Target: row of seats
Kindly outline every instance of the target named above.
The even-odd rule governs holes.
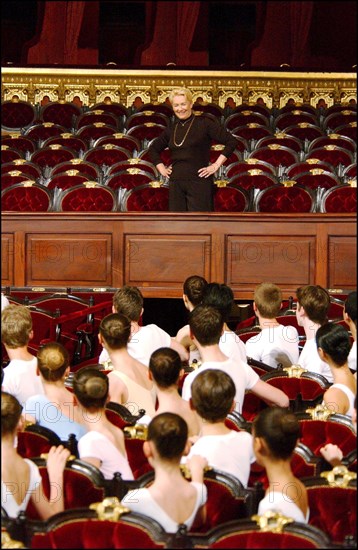
[[[154,182],[127,189],[119,188],[115,190],[107,186],[92,182],[88,182],[63,190],[57,188],[53,189],[31,182],[25,182],[12,185],[1,192],[1,208],[3,212],[162,212],[169,212],[169,187],[167,183]],[[279,213],[308,213],[312,212],[335,213],[352,213],[357,211],[357,201],[356,186],[341,184],[325,190],[320,188],[310,189],[299,184],[292,186],[276,184],[261,190],[253,188],[245,190],[239,184],[227,184],[223,187],[213,186],[214,212],[256,212]]]
[[[16,99],[2,102],[2,126],[9,129],[27,128],[37,122],[50,122],[62,125],[67,129],[80,127],[86,125],[88,121],[101,122],[115,126],[118,130],[136,125],[143,122],[156,122],[165,126],[174,113],[169,103],[146,103],[135,112],[131,111],[122,104],[109,101],[94,105],[89,108],[81,108],[74,103],[62,101],[56,102],[50,102],[42,106],[36,105]],[[204,112],[210,116],[214,116],[222,121],[229,130],[242,124],[254,123],[280,129],[296,123],[306,123],[321,126],[331,130],[348,123],[356,121],[356,104],[344,105],[336,105],[326,110],[316,109],[310,105],[287,105],[281,109],[274,108],[270,110],[261,104],[243,104],[233,109],[223,109],[216,104],[195,103],[192,108],[196,112]]]

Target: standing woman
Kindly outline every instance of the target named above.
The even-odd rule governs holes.
[[[199,116],[195,115],[192,110],[193,102],[191,91],[185,88],[176,88],[169,95],[169,99],[172,105],[175,116],[173,124],[154,140],[149,148],[149,153],[160,174],[164,177],[169,178],[169,210],[179,212],[188,211],[192,212],[197,211],[209,212],[213,210],[213,176],[237,147],[237,140],[230,132],[222,127],[219,122],[211,119],[204,114]],[[225,147],[215,163],[210,164],[210,149],[213,141],[223,144]],[[168,167],[163,164],[160,154],[166,148],[170,149],[172,164]]]

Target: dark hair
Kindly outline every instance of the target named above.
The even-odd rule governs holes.
[[[131,335],[131,323],[129,318],[125,315],[121,313],[111,313],[102,319],[99,328],[99,332],[109,347],[114,350],[119,349],[126,348],[126,347]]]
[[[180,357],[177,351],[171,348],[166,347],[162,347],[153,352],[151,355],[149,363],[149,370],[152,374],[154,380],[159,387],[163,388],[167,388],[177,383],[182,366]]]
[[[210,283],[206,286],[203,297],[202,304],[212,306],[219,310],[224,320],[224,323],[228,321],[231,313],[234,302],[234,297],[233,292],[231,288],[225,284],[221,284],[213,282],[215,283]]]
[[[189,301],[195,306],[201,303],[205,289],[208,283],[202,276],[194,275],[189,277],[184,281],[183,290],[184,294],[188,297]]]
[[[348,294],[347,299],[346,297],[344,308],[346,313],[349,317],[354,323],[356,326],[357,322],[357,293],[356,291],[352,291],[352,292]]]
[[[299,305],[303,307],[308,317],[311,321],[321,325],[323,325],[327,320],[328,311],[330,306],[330,296],[326,289],[319,285],[307,285],[299,287],[296,291],[297,300]]]
[[[201,372],[194,379],[191,386],[191,397],[193,405],[200,417],[210,422],[216,422],[223,421],[231,409],[236,392],[235,385],[231,377],[224,371],[217,369],[209,369]]]
[[[347,361],[351,346],[348,331],[342,326],[333,322],[329,322],[319,328],[316,333],[316,339],[317,347],[320,348],[331,357],[334,362],[339,366],[343,366]]]
[[[153,442],[161,458],[168,460],[180,460],[185,448],[188,436],[188,427],[186,421],[180,416],[174,413],[166,412],[155,416],[148,425],[148,431],[147,440]]]
[[[70,363],[69,353],[65,347],[60,342],[50,342],[41,346],[37,353],[37,362],[40,373],[46,381],[54,382],[60,380],[63,376]]]
[[[268,407],[260,411],[253,421],[253,436],[263,438],[274,458],[281,459],[286,459],[290,458],[296,446],[300,433],[300,429],[299,422],[295,414],[284,408],[275,406]]]
[[[121,313],[125,315],[132,321],[139,321],[141,314],[143,306],[144,301],[143,296],[141,292],[138,287],[126,285],[117,290],[113,297],[113,306],[116,312]]]
[[[189,316],[189,326],[193,334],[200,344],[204,346],[218,344],[222,333],[224,321],[221,314],[217,308],[211,306],[200,304],[193,309]]]
[[[7,392],[1,391],[1,435],[5,436],[9,434],[13,434],[17,426],[20,419],[23,408],[17,398],[11,394]]]
[[[90,367],[85,367],[76,372],[73,379],[73,390],[76,397],[83,407],[90,410],[94,410],[103,409],[106,405],[108,394],[109,383],[107,375],[97,369]]]

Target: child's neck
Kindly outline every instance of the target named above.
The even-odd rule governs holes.
[[[201,425],[201,431],[200,435],[202,436],[215,435],[225,435],[231,432],[231,431],[225,424],[225,422],[222,422],[210,423],[207,421],[203,421]]]
[[[199,344],[197,344],[200,354],[203,363],[208,362],[225,362],[228,358],[221,350],[218,344],[211,345],[207,346],[202,346]]]
[[[15,349],[7,348],[9,347],[5,346],[6,348],[7,353],[10,360],[17,360],[30,361],[34,359],[34,355],[33,355],[28,351],[27,346],[20,347]]]

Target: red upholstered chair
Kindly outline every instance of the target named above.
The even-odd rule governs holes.
[[[15,160],[16,159],[20,159],[24,158],[24,156],[22,152],[17,149],[9,147],[8,145],[2,145],[1,148],[1,164],[11,162]]]
[[[354,121],[347,124],[344,124],[335,128],[334,132],[339,135],[346,136],[354,140],[358,139],[357,138],[357,123],[358,122]]]
[[[1,127],[7,130],[16,130],[25,129],[35,122],[37,115],[36,107],[29,102],[21,100],[8,100],[1,103]]]
[[[80,173],[86,174],[92,180],[98,180],[101,175],[101,171],[98,165],[85,160],[81,158],[76,158],[65,161],[54,166],[49,173],[49,177],[65,172],[69,170],[76,170]]]
[[[107,125],[102,122],[98,122],[81,127],[80,129],[76,130],[76,134],[79,138],[83,139],[88,143],[89,147],[93,147],[93,144],[101,137],[115,135],[119,131],[115,127]]]
[[[134,425],[129,425],[124,427],[123,430],[125,437],[125,444],[128,461],[132,471],[135,481],[149,472],[154,472],[154,471],[143,451],[143,444],[147,437],[147,425],[136,424]],[[134,413],[137,415],[143,409],[140,409]],[[111,421],[113,421],[113,414]],[[139,486],[143,486],[140,483]]]
[[[348,179],[353,178],[357,176],[357,163],[353,163],[353,164],[346,166],[343,171],[342,178],[345,179],[345,178]]]
[[[251,428],[241,414],[234,410],[234,411],[229,412],[225,420],[225,424],[229,429],[237,431],[247,431],[251,432]]]
[[[192,108],[194,112],[199,112],[208,113],[213,115],[220,120],[224,115],[224,111],[218,104],[212,103],[199,103],[195,102]]]
[[[323,189],[329,189],[338,185],[341,185],[341,182],[337,175],[329,171],[327,171],[321,168],[312,168],[305,172],[295,175],[290,178],[291,181],[294,181],[303,186],[310,189],[316,189],[319,187]]]
[[[28,183],[25,182],[19,183],[7,188],[1,192],[1,211],[26,212],[44,212],[51,211],[53,206],[53,193],[45,187],[32,181]]]
[[[106,487],[108,484],[100,470],[94,466],[82,460],[73,458],[67,462],[64,472],[64,491],[65,509],[81,508],[103,500],[106,496]],[[38,457],[38,458],[33,457],[32,459],[39,468],[42,479],[42,483],[45,495],[49,498],[50,488],[48,475],[45,458]],[[39,519],[38,513],[30,500],[26,513],[27,517],[33,519]]]
[[[338,466],[329,471],[323,472],[318,476],[308,477],[301,480],[304,484],[307,490],[310,513],[309,520],[309,525],[316,527],[328,534],[334,544],[339,545],[344,545],[346,537],[355,540],[357,532],[357,473],[348,471],[344,466]]]
[[[53,167],[58,164],[76,158],[78,155],[76,151],[67,147],[60,145],[51,145],[48,147],[39,149],[34,152],[31,156],[31,162],[38,164],[42,168],[49,167]]]
[[[121,210],[122,212],[137,211],[169,211],[169,187],[167,183],[162,184],[158,187],[155,187],[150,183],[126,191],[122,197]]]
[[[116,163],[109,167],[107,173],[107,177],[111,176],[111,175],[121,171],[134,168],[134,169],[138,169],[152,174],[153,179],[157,178],[159,175],[156,168],[153,163],[150,162],[139,157],[133,157]]]
[[[28,345],[29,350],[35,355],[36,355],[39,348],[42,344],[51,341],[58,341],[60,338],[60,328],[57,321],[61,313],[60,310],[52,311],[41,308],[35,305],[27,306],[29,309],[31,314],[34,334]]]
[[[261,361],[254,359],[250,357],[247,357],[247,362],[252,368],[260,377],[267,373],[275,371],[276,369],[265,363]]]
[[[64,190],[73,187],[82,183],[90,181],[92,179],[88,175],[82,174],[75,170],[68,170],[68,171],[50,176],[47,181],[47,189],[53,189],[58,188]]]
[[[316,207],[316,201],[314,191],[304,188],[300,184],[296,184],[292,187],[288,187],[275,185],[266,189],[264,189],[258,192],[254,199],[254,211],[259,212],[284,213],[297,213],[314,212]]]
[[[222,152],[225,146],[221,144],[213,144],[210,149],[209,157],[210,161],[210,163],[214,164]],[[238,148],[233,151],[233,153],[226,160],[224,163],[224,167],[225,166],[237,161],[242,160],[242,153],[241,153],[239,148]],[[241,143],[242,148],[243,147],[247,145]]]
[[[139,548],[152,549],[171,548],[170,537],[164,530],[159,523],[149,517],[131,512],[128,508],[124,508],[118,500],[105,498],[101,503],[93,503],[94,507],[70,509],[55,515],[45,522],[42,522],[40,527],[35,525],[33,529],[29,525],[28,546],[34,549],[43,548],[51,549],[60,548],[77,548],[81,549],[94,548],[122,548],[130,549]]]
[[[123,430],[126,426],[133,426],[142,418],[145,413],[145,409],[140,409],[137,414],[132,414],[130,410],[125,406],[111,401],[106,404],[105,414],[108,420],[116,426]]]
[[[356,151],[356,142],[352,139],[346,136],[342,136],[336,133],[332,133],[327,136],[322,136],[317,138],[310,142],[308,150],[310,151],[327,145],[336,145],[353,153]]]
[[[346,149],[344,149],[336,145],[326,145],[320,148],[316,148],[308,152],[306,156],[306,160],[312,158],[317,158],[321,160],[329,163],[337,169],[340,164],[344,166],[348,166],[354,162],[354,158],[353,154]]]
[[[357,436],[350,417],[334,412],[319,405],[312,409],[310,408],[305,411],[296,411],[295,414],[300,424],[300,441],[308,447],[317,457],[321,458],[320,449],[327,444],[330,443],[338,445],[341,448],[344,458],[357,448]]]
[[[274,127],[275,129],[284,130],[288,127],[294,125],[305,122],[310,124],[319,126],[318,120],[316,116],[310,113],[308,113],[300,109],[296,109],[288,112],[279,114],[273,121]]]
[[[107,144],[105,145],[89,149],[85,154],[83,158],[87,161],[95,164],[99,166],[110,166],[117,162],[130,158],[130,154],[128,150],[121,147],[116,146],[112,144]]]
[[[24,458],[29,458],[40,457],[41,454],[48,453],[52,446],[57,446],[65,444],[55,432],[38,424],[27,424],[24,430],[19,432],[17,436],[17,453]]]
[[[271,385],[282,390],[288,397],[290,401],[290,406],[293,411],[301,411],[309,407],[313,407],[322,402],[323,395],[330,385],[326,378],[321,375],[301,368],[294,365],[293,366],[281,369],[277,369],[261,376],[261,379]]]
[[[141,106],[137,108],[137,112],[148,111],[152,111],[164,114],[165,115],[169,118],[173,116],[173,110],[170,103],[164,102],[148,102],[150,103],[145,103],[141,105]]]
[[[321,196],[320,209],[321,212],[332,213],[340,213],[357,212],[357,188],[350,185],[342,184],[325,191]]]
[[[308,172],[312,169],[319,168],[326,171],[330,172],[336,175],[335,167],[325,161],[319,159],[311,158],[303,161],[298,162],[286,167],[284,172],[285,178],[290,179],[296,175],[301,173]]]
[[[112,113],[106,112],[101,109],[94,110],[88,111],[78,116],[76,120],[76,129],[79,129],[85,126],[100,122],[106,124],[104,125],[112,126],[118,130],[122,128],[121,127],[118,117]]]
[[[132,167],[110,174],[106,180],[106,185],[112,189],[131,189],[138,186],[150,183],[154,178],[153,174],[137,168]]]
[[[35,141],[29,137],[27,137],[18,132],[11,132],[13,133],[3,135],[1,138],[1,145],[7,145],[11,148],[17,149],[17,150],[21,151],[24,156],[29,155],[35,151],[37,147]]]
[[[150,141],[159,136],[164,131],[166,127],[165,125],[152,122],[144,122],[146,123],[139,124],[128,129],[127,134],[133,136],[141,142],[142,150],[148,145]]]
[[[36,142],[42,142],[50,137],[59,136],[63,133],[67,133],[67,129],[63,126],[59,124],[56,124],[52,122],[39,122],[29,127],[24,133],[24,135],[32,139]]]
[[[91,111],[95,111],[100,110],[106,112],[111,113],[120,118],[125,119],[129,115],[129,111],[127,107],[122,103],[112,101],[108,98],[101,102],[91,106],[88,110]]]
[[[299,157],[297,153],[291,149],[277,143],[278,144],[271,144],[265,147],[257,149],[250,153],[249,158],[256,158],[260,160],[263,160],[277,167],[280,165],[283,166],[289,166],[299,161]]]
[[[125,128],[128,130],[133,127],[144,124],[148,123],[152,123],[161,125],[165,127],[169,126],[170,118],[166,115],[162,113],[149,110],[144,110],[139,112],[134,113],[127,118],[125,124]]]
[[[243,173],[239,173],[234,176],[230,178],[231,185],[236,185],[246,190],[253,189],[265,189],[274,185],[280,185],[279,181],[277,177],[271,174],[264,172],[260,169],[256,168],[252,168]]]
[[[57,102],[51,102],[41,107],[40,114],[40,120],[43,122],[52,122],[64,126],[68,130],[75,128],[77,118],[81,115],[82,111],[78,106],[73,103],[67,102],[55,101]]]
[[[117,210],[117,200],[115,192],[111,189],[95,182],[88,182],[94,184],[90,186],[80,185],[62,191],[58,198],[58,203],[57,205],[58,211],[67,212],[112,212]]]
[[[5,163],[1,165],[1,174],[8,173],[14,171],[20,171],[21,173],[25,173],[28,179],[38,180],[42,176],[42,172],[39,166],[25,159],[15,159],[14,161]]]
[[[287,104],[280,109],[278,114],[288,113],[293,111],[298,110],[312,114],[313,116],[317,116],[317,109],[311,105],[310,104],[306,104],[298,103],[295,102],[294,104],[290,103]]]
[[[268,119],[270,119],[271,113],[270,109],[263,105],[257,103],[253,103],[249,102],[251,103],[243,103],[240,105],[236,106],[233,110],[233,114],[237,113],[241,113],[243,111],[251,110],[251,111],[259,113],[266,117]]]
[[[237,184],[232,184],[230,183],[222,187],[219,182],[222,180],[217,180],[214,183],[214,212],[245,212],[248,210],[250,202],[248,193]]]
[[[134,152],[139,153],[141,149],[141,145],[139,141],[135,137],[122,133],[115,133],[111,135],[99,137],[93,144],[93,147],[98,147],[110,143],[128,150],[133,157]]]
[[[293,521],[291,518],[287,518],[268,513],[267,515],[261,517],[256,515],[249,519],[237,519],[217,526],[206,533],[205,536],[193,535],[190,538],[193,548],[235,548],[246,549],[259,548],[263,549],[268,548],[274,549],[287,548],[329,548],[331,541],[328,535],[323,531],[312,526]]]
[[[165,165],[170,165],[172,161],[171,160],[171,154],[169,148],[167,148],[162,151],[160,155],[162,160]],[[151,157],[150,157],[148,152],[148,148],[147,148],[144,148],[139,154],[138,156],[139,158],[148,162],[152,163]],[[150,146],[151,142],[151,140],[148,144],[148,147]]]
[[[3,190],[17,183],[20,183],[30,179],[28,175],[23,173],[19,170],[13,170],[11,171],[6,173],[2,173],[1,176],[1,190]],[[30,180],[34,183],[36,183],[36,181],[34,180]]]
[[[67,147],[77,152],[77,155],[81,150],[83,153],[88,149],[88,145],[86,141],[71,133],[66,133],[66,132],[58,136],[53,136],[48,138],[42,143],[42,147],[48,147],[51,145],[59,144],[65,147]]]
[[[258,140],[255,146],[255,149],[258,149],[262,147],[265,147],[271,144],[277,144],[282,145],[299,153],[303,150],[303,142],[298,138],[290,135],[285,132],[279,132],[272,136],[266,136]]]
[[[329,114],[324,118],[322,126],[325,131],[329,130],[327,129],[334,130],[343,125],[349,124],[349,123],[357,121],[357,112],[347,109],[348,110],[343,110],[339,112],[336,112]]]
[[[252,140],[255,142],[261,138],[267,136],[272,136],[273,134],[272,130],[267,126],[257,123],[253,122],[253,123],[244,124],[235,127],[231,129],[231,133],[235,136],[244,138],[250,144]]]
[[[254,169],[261,170],[267,173],[276,176],[276,168],[267,162],[256,159],[244,159],[246,160],[237,161],[226,166],[224,172],[226,177],[230,179],[236,175],[244,173]]]
[[[224,127],[227,129],[232,131],[235,128],[251,123],[255,123],[264,126],[269,126],[269,121],[266,116],[254,111],[250,109],[246,109],[240,112],[234,113],[226,118],[224,122]]]
[[[325,134],[319,125],[313,124],[306,122],[300,122],[291,126],[285,127],[285,133],[289,135],[293,136],[299,139],[303,142],[306,140],[311,141]]]

